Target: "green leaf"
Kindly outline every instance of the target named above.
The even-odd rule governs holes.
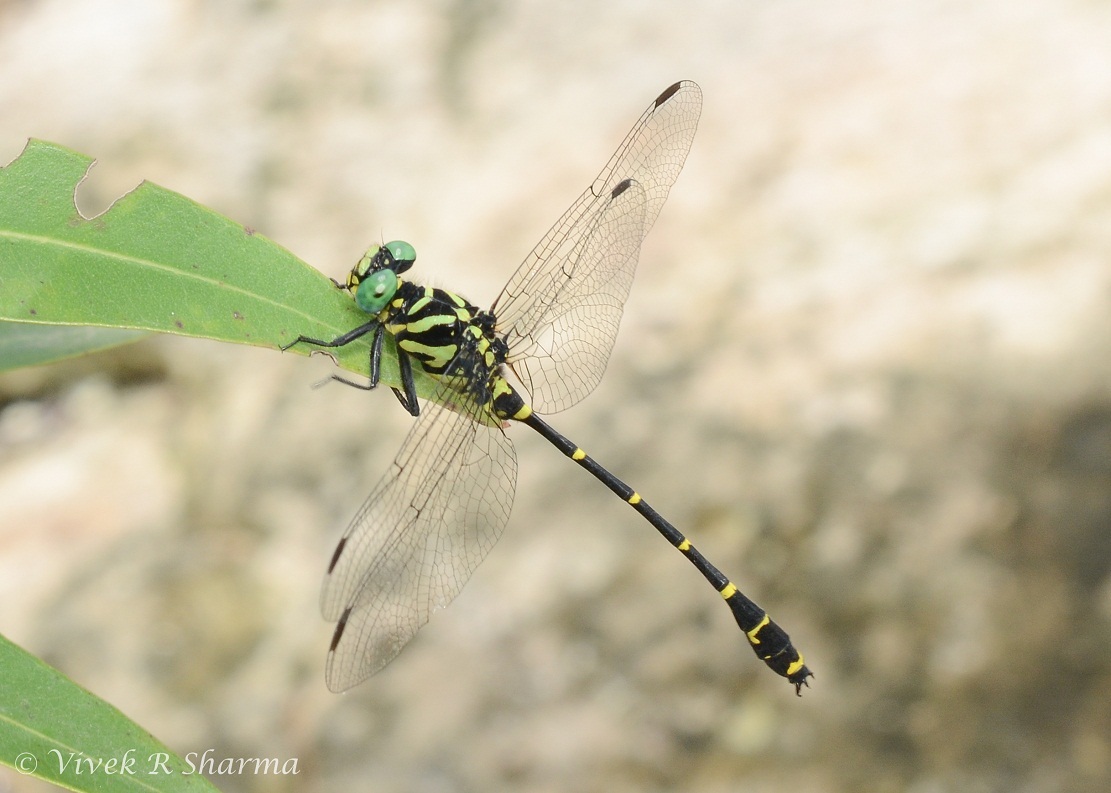
[[[163,332],[273,348],[287,344],[302,335],[329,340],[367,321],[346,292],[271,240],[176,193],[145,181],[96,218],[83,218],[74,205],[74,191],[92,164],[92,159],[54,144],[32,139],[18,158],[0,171],[0,320],[63,325],[84,325]],[[342,368],[367,376],[371,333],[362,339],[330,352]],[[384,385],[400,385],[393,339],[387,334],[381,378]],[[415,373],[419,394],[429,396],[436,383],[419,371]],[[300,344],[289,351],[308,355],[312,347]]]
[[[94,352],[135,341],[144,338],[147,334],[141,332],[114,328],[100,328],[89,326],[47,325],[0,321],[0,372],[22,367],[49,363],[83,354]]]
[[[164,745],[117,710],[0,635],[0,762],[19,771],[73,790],[135,793],[139,791],[216,791],[215,786],[183,760],[170,752]]]

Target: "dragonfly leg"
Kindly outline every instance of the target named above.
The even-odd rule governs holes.
[[[361,390],[368,391],[376,389],[380,381],[381,358],[385,334],[384,325],[376,322],[357,328],[359,335],[363,335],[376,325],[374,338],[371,345],[370,362],[370,379],[368,384],[356,382],[341,376],[333,374],[330,379]],[[400,378],[404,393],[396,387],[391,389],[403,407],[414,417],[419,416],[419,406],[410,358],[404,351],[398,350],[398,359]],[[337,347],[350,342],[352,338],[339,337],[332,343],[322,345],[329,347]],[[319,343],[311,339],[303,340],[312,343]]]
[[[330,341],[313,338],[301,335],[291,342],[279,348],[283,352],[300,343],[312,344],[320,347],[331,348],[342,347],[361,337],[377,327],[382,327],[377,320],[372,320],[345,333]]]
[[[398,359],[401,383],[405,393],[396,388],[392,389],[400,404],[414,417],[419,416],[420,411],[416,393],[416,389],[409,355],[403,351],[399,350]]]

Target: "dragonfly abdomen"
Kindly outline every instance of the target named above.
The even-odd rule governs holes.
[[[586,470],[646,519],[669,543],[683,554],[722,596],[755,653],[773,671],[789,680],[799,694],[812,673],[806,666],[801,655],[792,644],[788,635],[760,606],[746,596],[689,541],[687,537],[645,501],[638,492],[598,463],[579,447],[530,411],[516,418],[535,430],[568,457]]]

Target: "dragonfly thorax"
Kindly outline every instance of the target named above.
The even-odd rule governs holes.
[[[475,332],[471,329],[473,320],[480,312],[478,308],[459,295],[441,289],[423,286],[402,279],[393,298],[381,311],[376,318],[395,339],[401,351],[408,354],[427,372],[434,375],[443,375],[467,344],[472,344]]]
[[[481,310],[456,293],[401,280],[393,299],[377,316],[387,332],[393,335],[401,352],[410,356],[424,371],[440,380],[449,382],[454,390],[466,396],[475,407],[500,420],[518,418],[531,412],[504,375],[508,344],[496,331],[496,317],[489,311]]]

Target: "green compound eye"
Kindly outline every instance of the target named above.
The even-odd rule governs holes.
[[[396,264],[393,270],[398,273],[403,272],[411,267],[415,261],[416,255],[414,247],[408,242],[397,240],[388,243],[384,246],[394,259]]]
[[[374,315],[382,311],[392,298],[398,289],[399,280],[394,272],[390,270],[380,270],[366,276],[359,284],[355,292],[354,298],[358,307],[366,313]]]

